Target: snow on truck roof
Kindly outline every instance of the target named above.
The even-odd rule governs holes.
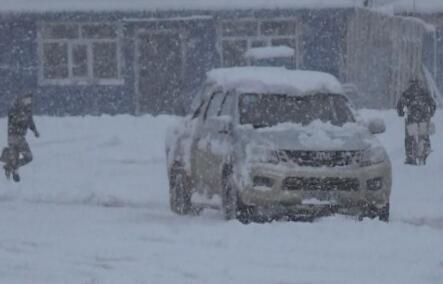
[[[294,56],[295,52],[296,51],[292,48],[287,46],[271,46],[261,47],[251,48],[246,51],[244,55],[244,57],[257,60],[262,59],[266,59],[279,58],[290,57]]]
[[[225,90],[236,90],[246,92],[269,93],[282,93],[294,95],[302,95],[316,92],[340,94],[344,93],[340,82],[332,75],[327,73],[314,71],[290,70],[280,67],[233,67],[214,69],[207,73],[208,81],[220,86]]]
[[[147,11],[182,10],[223,10],[246,9],[261,9],[308,8],[312,9],[331,8],[342,8],[360,6],[362,1],[350,0],[274,0],[180,0],[131,0],[129,1],[115,0],[22,0],[0,0],[0,11],[25,12],[49,12],[72,11]]]

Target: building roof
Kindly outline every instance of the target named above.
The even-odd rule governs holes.
[[[221,10],[244,9],[250,9],[307,8],[315,9],[328,8],[342,8],[360,6],[363,0],[131,0],[127,1],[121,0],[22,0],[0,0],[0,11],[25,12],[50,12],[73,11],[151,11],[174,10]]]
[[[383,0],[378,4],[385,5],[393,10],[393,12],[397,14],[410,13],[422,13],[426,14],[439,13],[443,13],[443,0]]]
[[[233,67],[229,68],[220,68],[211,70],[207,74],[208,81],[211,81],[220,86],[225,90],[231,90],[235,89],[244,92],[271,93],[277,93],[297,95],[302,95],[316,92],[342,94],[344,93],[341,84],[333,75],[326,73],[314,71],[290,70],[280,67]]]

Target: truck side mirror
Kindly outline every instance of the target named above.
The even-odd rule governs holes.
[[[233,122],[231,117],[226,115],[222,116],[219,116],[211,118],[210,119],[211,124],[214,128],[214,130],[221,134],[229,134],[232,132],[233,128]]]
[[[375,119],[371,119],[369,122],[368,127],[369,131],[373,134],[377,134],[384,133],[386,129],[386,127],[384,121],[381,119],[377,118]]]

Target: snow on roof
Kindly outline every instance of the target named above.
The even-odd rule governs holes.
[[[427,23],[426,21],[417,17],[407,16],[409,17],[403,17],[406,18],[409,20],[414,21],[423,26],[427,32],[431,32],[431,33],[436,31],[436,29],[435,25]]]
[[[294,49],[287,46],[268,46],[266,47],[261,47],[251,48],[246,51],[244,55],[247,58],[256,59],[260,59],[277,58],[290,57],[294,56],[295,52],[295,50]]]
[[[326,73],[314,71],[290,70],[280,67],[232,67],[230,68],[222,68],[210,70],[207,74],[207,80],[221,86],[224,90],[230,90],[235,89],[243,92],[280,93],[298,95],[307,94],[313,92],[318,92],[344,94],[341,84],[333,75]]]
[[[328,8],[343,8],[361,6],[362,0],[132,0],[128,1],[118,0],[25,0],[0,0],[0,11],[31,12],[46,12],[69,11],[119,11],[123,10],[138,11],[180,10],[214,10],[253,9],[304,8],[311,8],[315,9]]]

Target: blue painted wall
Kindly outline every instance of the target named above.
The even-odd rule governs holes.
[[[348,17],[354,12],[351,10],[335,9],[333,10],[307,10],[301,14],[304,23],[303,34],[303,69],[318,70],[330,73],[340,78],[340,56],[346,54],[346,34]]]
[[[220,66],[220,60],[216,48],[216,22],[221,19],[247,17],[265,18],[297,16],[301,18],[303,23],[303,63],[302,68],[329,72],[340,77],[340,57],[345,51],[345,40],[347,21],[354,9],[327,9],[323,10],[258,10],[236,11],[182,11],[160,12],[111,12],[96,13],[92,12],[50,13],[37,14],[33,13],[17,14],[11,13],[0,15],[0,116],[4,116],[13,97],[27,90],[34,90],[35,114],[60,115],[69,115],[135,113],[135,99],[134,34],[137,29],[149,24],[142,21],[126,21],[126,19],[144,19],[178,17],[197,15],[212,15],[215,21],[195,21],[185,27],[189,32],[190,43],[185,62],[185,78],[183,88],[184,96],[201,83],[207,70]],[[38,44],[37,39],[38,23],[63,22],[101,22],[99,21],[119,23],[123,25],[123,43],[121,51],[123,57],[122,74],[125,84],[112,86],[94,85],[52,85],[38,86]],[[183,108],[176,110],[181,115]],[[183,98],[185,104],[190,98]]]

